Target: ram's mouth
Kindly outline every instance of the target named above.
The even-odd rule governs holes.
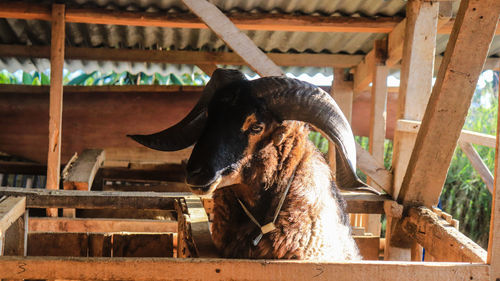
[[[220,183],[222,179],[221,175],[220,177],[219,175],[214,181],[206,185],[194,185],[187,183],[187,184],[193,193],[197,195],[207,195],[212,193],[217,187]]]

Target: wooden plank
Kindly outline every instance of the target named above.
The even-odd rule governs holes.
[[[227,13],[226,15],[239,29],[246,30],[300,31],[313,32],[351,32],[388,33],[401,19],[397,17],[379,17],[375,18],[361,17],[334,17],[324,16],[296,15],[260,13]],[[149,26],[175,28],[208,28],[205,24],[194,15],[183,13],[161,13],[133,11],[122,11],[91,8],[68,8],[66,15],[66,22],[102,24],[118,25]],[[0,17],[8,18],[33,19],[50,21],[50,7],[46,5],[18,3],[14,3],[0,10]]]
[[[88,249],[88,233],[42,233],[30,232],[28,235],[28,250],[27,252],[28,256],[60,256],[83,257],[87,257]]]
[[[27,239],[28,227],[27,229],[28,223],[28,213],[26,210],[23,215],[18,218],[5,232],[5,236],[4,254],[6,256],[27,256]]]
[[[330,94],[334,99],[349,123],[351,123],[352,116],[353,98],[353,81],[348,79],[344,68],[334,68],[334,78],[330,90]],[[328,160],[330,168],[334,175],[336,170],[335,161],[335,145],[329,141]]]
[[[378,260],[379,258],[379,243],[380,237],[376,236],[353,236],[354,239],[360,251],[360,254],[363,258],[363,260]]]
[[[374,64],[375,58],[375,51],[370,51],[364,58],[356,68],[354,76],[354,92],[357,93],[362,91],[366,89],[372,81],[371,82],[372,76],[372,67],[370,67]]]
[[[426,107],[432,86],[433,68],[436,40],[436,30],[439,6],[434,3],[412,0],[407,2],[406,9],[406,23],[403,35],[399,36],[405,40],[393,44],[403,43],[400,90],[398,99],[399,107],[397,118],[420,120]],[[397,199],[415,141],[415,135],[400,133],[396,130],[394,138],[393,158],[392,165],[394,171],[393,184],[389,194]],[[386,227],[386,244],[384,256],[385,260],[412,260],[411,249],[414,242],[405,237],[398,225],[399,218],[388,217]]]
[[[460,134],[459,141],[464,142],[491,147],[495,147],[496,137],[492,135],[475,132],[466,130],[462,130]],[[421,121],[415,121],[409,120],[401,119],[397,121],[396,130],[416,134],[419,130],[421,125]]]
[[[113,235],[105,233],[88,233],[88,257],[112,257],[112,241]]]
[[[32,217],[29,221],[29,232],[97,232],[101,233],[116,232],[176,232],[177,228],[177,221],[131,219],[85,218],[46,218]]]
[[[490,225],[488,249],[487,262],[490,266],[491,281],[496,280],[500,277],[500,186],[500,141],[500,114],[497,113],[497,120],[496,143],[495,156],[494,179],[494,188],[492,194],[491,212]]]
[[[356,280],[472,280],[489,280],[489,266],[482,264],[458,263],[424,263],[367,261],[357,262],[329,262],[319,263],[315,261],[267,260],[198,259],[144,258],[139,259],[135,258],[82,258],[30,257],[26,258],[12,257],[0,257],[0,274],[5,278],[32,279],[125,280],[193,280],[256,280],[330,280],[334,279],[339,281],[352,280],[354,272]]]
[[[458,19],[456,18],[452,18],[438,30],[438,33],[441,34],[451,34],[455,23]],[[495,35],[500,35],[500,27],[497,26],[497,27],[494,32]]]
[[[284,75],[283,71],[260,50],[247,35],[243,34],[216,6],[205,0],[183,0],[183,3],[207,25],[214,32],[236,53],[242,57],[248,64],[255,71],[261,76],[282,76]]]
[[[390,187],[392,186],[392,174],[386,170],[384,166],[372,157],[372,155],[361,147],[357,142],[356,147],[358,168],[362,171],[374,181],[382,190],[386,192],[390,191]],[[377,186],[373,188],[378,188]]]
[[[173,257],[173,235],[170,233],[164,233],[160,234],[154,233],[114,233],[112,240],[113,257]]]
[[[383,166],[384,164],[384,154],[386,130],[386,121],[387,83],[387,77],[389,73],[389,68],[387,67],[385,62],[387,57],[387,40],[375,40],[374,47],[375,59],[372,66],[372,71],[371,104],[370,128],[369,143],[369,151],[373,158]],[[364,216],[364,226],[367,232],[380,237],[381,227],[381,216],[373,214]],[[369,177],[366,182],[370,185],[374,185],[373,181]]]
[[[120,61],[162,63],[208,65],[214,64],[229,65],[246,65],[245,61],[235,53],[225,52],[181,51],[165,50],[146,50],[136,49],[102,48],[68,47],[65,50],[65,59],[93,60]],[[268,53],[269,58],[277,64],[284,66],[350,67],[357,65],[363,59],[364,55],[330,54],[305,54],[307,53],[294,54]],[[32,46],[18,45],[0,44],[0,57],[17,57],[46,58],[50,58],[50,48],[47,46]],[[159,86],[141,85],[143,87],[160,88],[164,88],[169,86]],[[170,86],[180,88],[189,88],[189,86]],[[66,87],[71,88],[71,86],[64,86]]]
[[[63,185],[65,190],[84,190],[89,191],[92,185],[95,176],[98,170],[103,163],[105,158],[105,152],[101,149],[88,149],[83,151],[79,157],[77,158],[75,163],[71,165],[68,171],[68,176],[64,178]]]
[[[9,196],[9,197],[3,199],[0,203],[0,232],[3,236],[6,230],[24,214],[26,209],[26,198],[22,197],[13,197]]]
[[[453,15],[453,3],[451,2],[440,2],[439,5],[439,9],[437,27],[438,32],[452,19]]]
[[[429,207],[436,204],[446,177],[447,171],[459,136],[480,74],[497,24],[500,11],[500,2],[491,0],[492,1],[461,1],[456,23],[449,41],[443,62],[441,66],[418,134],[398,200],[407,203],[413,203],[422,204]]]
[[[146,192],[110,192],[88,191],[62,190],[30,189],[26,189],[7,187],[0,188],[0,195],[15,196],[26,196],[26,208],[54,208],[52,207],[65,208],[98,209],[136,209],[159,210],[174,210],[174,203],[175,199],[191,195],[191,193],[168,193]]]
[[[49,139],[47,168],[47,178],[46,189],[59,189],[61,158],[62,113],[63,107],[63,81],[64,53],[65,29],[65,4],[52,4],[52,11],[51,47],[50,56],[51,67],[50,76],[50,97],[49,120]],[[57,209],[47,209],[47,215],[52,216],[57,216]]]
[[[387,52],[387,57],[386,64],[390,67],[395,65],[399,63],[403,56],[403,47],[405,40],[405,36],[407,21],[406,17],[392,30],[387,39],[388,43]]]
[[[467,156],[472,165],[481,178],[484,182],[487,188],[490,190],[491,194],[493,194],[494,184],[494,180],[490,170],[483,161],[478,153],[473,146],[469,143],[459,141],[459,144],[462,150]]]
[[[403,229],[409,236],[417,241],[421,245],[434,257],[439,261],[454,262],[467,262],[486,263],[487,252],[469,238],[456,229],[451,224],[440,218],[431,210],[424,207],[413,207],[408,210],[407,214],[401,223]]]

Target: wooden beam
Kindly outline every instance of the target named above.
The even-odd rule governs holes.
[[[413,207],[408,210],[406,217],[401,221],[402,228],[409,236],[417,241],[421,245],[435,258],[439,261],[454,262],[467,262],[486,263],[487,252],[469,238],[463,234],[453,226],[441,218],[431,210],[424,207]]]
[[[30,232],[95,232],[99,233],[112,232],[177,232],[177,221],[134,219],[86,218],[50,218],[30,217],[28,228]]]
[[[462,130],[458,141],[464,142],[491,147],[495,147],[496,140],[495,136],[490,135],[466,130]],[[397,122],[396,130],[403,132],[411,133],[413,134],[417,134],[419,130],[421,125],[421,121],[416,121],[401,119],[400,118]]]
[[[431,2],[423,2],[419,0],[409,0],[406,6],[406,22],[403,34],[398,35],[404,41],[396,41],[392,44],[403,44],[402,53],[401,79],[399,97],[399,107],[397,119],[403,118],[417,120],[422,118],[432,86],[433,64],[435,55],[436,31],[439,5]],[[411,248],[418,249],[416,245],[403,234],[399,227],[399,218],[387,217],[386,244],[384,258],[388,260],[412,260]],[[393,198],[397,198],[400,188],[412,150],[415,136],[410,134],[398,134],[396,130],[394,138],[393,159],[392,166],[394,170],[393,184],[389,193]],[[392,48],[399,50],[400,46]],[[396,57],[391,60],[396,63]]]
[[[405,40],[405,36],[407,21],[405,17],[389,34],[387,40],[388,44],[387,51],[387,56],[386,65],[390,67],[394,66],[400,62],[403,56],[403,47]]]
[[[370,51],[364,58],[356,68],[354,76],[354,92],[357,93],[363,91],[368,88],[372,78],[372,67],[370,67],[374,64],[375,58],[375,51]]]
[[[383,166],[384,164],[384,156],[386,129],[386,114],[387,90],[387,77],[389,73],[389,68],[387,67],[385,62],[387,57],[387,40],[376,40],[374,43],[375,60],[373,61],[372,70],[371,105],[370,127],[369,144],[369,151],[373,158]],[[381,216],[373,214],[371,215],[364,215],[363,221],[366,232],[371,233],[376,236],[380,236],[381,230]],[[374,185],[373,181],[369,177],[366,182],[370,185]]]
[[[81,190],[90,191],[94,178],[98,170],[103,163],[105,158],[105,152],[101,149],[87,149],[82,152],[80,156],[76,160],[76,162],[70,166],[68,171],[68,175],[64,177],[63,185],[65,190]]]
[[[28,221],[28,211],[26,210],[5,232],[4,242],[5,242],[3,255],[8,256],[27,256],[27,241],[28,227],[27,229]]]
[[[389,191],[392,184],[392,174],[388,171],[385,168],[379,161],[375,160],[372,155],[361,147],[357,142],[356,147],[358,168],[362,171],[374,181],[385,192]]]
[[[11,197],[9,196],[0,201],[0,234],[3,236],[8,228],[20,217],[25,213],[26,207],[26,199],[23,197]]]
[[[47,167],[47,180],[46,189],[59,189],[61,158],[62,113],[63,107],[63,81],[64,53],[65,31],[65,4],[52,4],[52,11],[51,47],[50,56],[51,65],[50,78],[50,97],[49,120],[49,141]],[[47,209],[47,215],[52,216],[57,216],[57,209]]]
[[[195,14],[214,32],[236,53],[246,61],[249,66],[261,76],[283,76],[284,74],[281,69],[262,52],[253,42],[250,38],[239,30],[216,6],[209,2],[204,0],[183,0],[183,3]]]
[[[428,207],[436,204],[442,189],[453,153],[467,114],[477,81],[482,69],[497,24],[500,11],[500,1],[467,1],[461,1],[457,20],[448,44],[444,59],[439,71],[415,144],[399,196],[398,201],[412,204],[421,204]]]
[[[212,76],[213,72],[218,68],[217,65],[212,63],[213,64],[197,64],[197,67],[201,69],[206,75],[211,76]]]
[[[494,180],[492,175],[489,169],[483,161],[478,153],[475,149],[470,143],[464,142],[459,141],[459,144],[462,150],[466,155],[474,168],[484,182],[489,191],[493,194],[494,184]]]
[[[174,210],[174,200],[192,195],[192,193],[177,193],[171,192],[167,193],[151,192],[116,192],[61,190],[56,191],[43,189],[27,189],[11,187],[3,187],[0,190],[0,196],[22,196],[26,197],[26,208],[49,208],[53,207],[64,208],[99,209],[107,208],[110,209],[136,209],[159,210]],[[347,210],[352,212],[365,213],[383,213],[383,203],[391,198],[384,196],[380,196],[367,192],[357,193],[347,192],[342,194],[347,202]]]
[[[438,33],[441,34],[451,34],[455,23],[458,19],[459,18],[452,18],[438,30]],[[495,35],[500,35],[500,27],[497,26],[497,27],[494,32]]]
[[[500,112],[497,112],[497,120],[496,143],[495,156],[494,179],[494,187],[492,195],[490,226],[488,248],[487,263],[490,264],[490,274],[491,276],[490,281],[496,281],[500,276],[500,153]]]
[[[196,259],[146,258],[137,259],[125,258],[92,258],[30,257],[23,258],[15,257],[0,257],[0,275],[7,279],[63,279],[94,280],[98,279],[117,280],[131,279],[136,280],[196,280],[202,278],[208,280],[259,280],[263,281],[280,280],[308,280],[313,278],[318,281],[335,279],[341,281],[352,280],[354,271],[358,280],[426,280],[438,276],[442,280],[486,280],[489,276],[489,266],[481,264],[459,263],[422,263],[370,261],[356,262],[332,262],[318,263],[317,261],[267,260]]]
[[[65,54],[65,59],[119,61],[163,63],[182,64],[205,65],[221,64],[219,65],[246,65],[246,63],[237,53],[223,52],[183,51],[161,50],[124,49],[114,48],[96,48],[74,47],[66,47]],[[293,54],[267,53],[268,57],[277,64],[283,66],[294,66],[343,67],[348,68],[356,65],[363,59],[364,55],[328,54]],[[0,57],[18,57],[41,58],[49,58],[50,54],[50,50],[48,46],[32,46],[18,45],[0,44]]]

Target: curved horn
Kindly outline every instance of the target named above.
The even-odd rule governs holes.
[[[246,80],[244,74],[237,70],[225,69],[216,69],[213,74],[210,80],[204,88],[201,98],[195,106],[185,118],[175,125],[160,132],[149,135],[126,135],[141,144],[152,149],[163,151],[174,151],[183,149],[192,145],[198,140],[205,126],[207,115],[207,107],[215,92],[219,89],[233,82],[240,80]]]
[[[307,122],[322,130],[336,146],[336,163],[337,167],[336,180],[340,188],[347,189],[366,189],[374,192],[374,190],[361,181],[356,174],[356,149],[355,142],[351,128],[347,120],[338,106],[329,94],[317,87],[308,83],[294,79],[279,77],[267,77],[251,81],[252,95],[264,100],[267,107],[279,120],[295,120]]]

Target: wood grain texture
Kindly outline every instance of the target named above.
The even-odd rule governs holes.
[[[442,280],[489,280],[489,266],[481,264],[459,263],[425,263],[366,261],[358,262],[320,263],[312,261],[237,260],[225,259],[207,259],[129,258],[84,258],[30,257],[26,258],[10,257],[0,257],[0,274],[3,278],[26,279],[63,279],[94,280],[98,279],[117,280],[131,279],[136,280],[236,280],[270,280],[330,280],[334,279],[339,281],[356,280]],[[24,270],[19,269],[20,264]]]
[[[107,232],[177,232],[177,222],[173,221],[134,219],[121,219],[95,218],[45,218],[33,217],[29,219],[29,232],[96,232],[100,233]]]
[[[49,130],[48,139],[47,178],[46,189],[59,189],[61,158],[62,121],[63,105],[63,80],[64,54],[65,32],[65,4],[52,4],[52,11],[51,45],[50,56],[51,67],[50,76],[49,120],[48,125]],[[53,209],[47,209],[48,216],[57,216],[57,210]]]
[[[446,177],[447,171],[470,105],[472,96],[498,22],[498,16],[500,12],[500,1],[473,1],[462,1],[454,28],[449,41],[443,62],[440,68],[416,141],[398,199],[398,201],[407,203],[420,204],[430,207],[436,204]]]
[[[0,201],[0,233],[4,233],[15,221],[25,213],[26,209],[26,199],[21,196],[16,197],[14,196],[9,196]]]
[[[216,6],[209,2],[204,0],[183,0],[183,3],[195,14],[214,32],[236,53],[246,61],[249,66],[261,76],[283,76],[284,72],[259,49],[248,36],[241,32]]]
[[[421,245],[435,258],[439,261],[452,262],[467,262],[486,263],[487,252],[469,238],[456,229],[455,227],[444,220],[439,218],[433,211],[424,207],[413,207],[408,210],[406,216],[401,222],[402,228],[408,236],[414,239]]]
[[[101,149],[85,149],[81,154],[76,160],[69,168],[67,177],[63,181],[63,186],[65,190],[83,190],[90,191],[95,176],[98,170],[103,163],[105,158],[105,152]]]

